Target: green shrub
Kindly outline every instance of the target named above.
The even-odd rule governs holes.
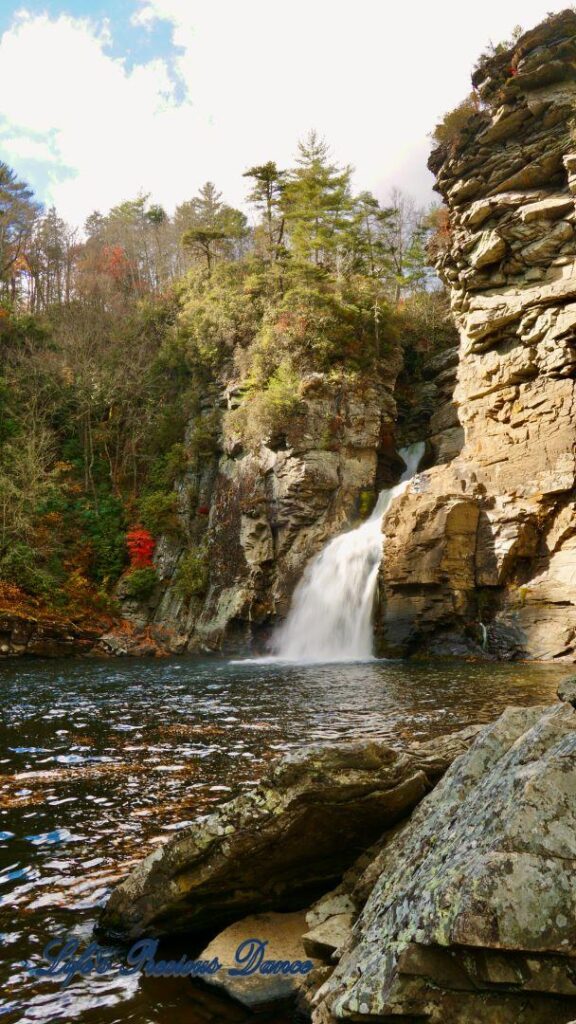
[[[515,47],[524,32],[522,26],[517,24],[513,29],[510,37],[494,44],[491,40],[486,49],[477,60],[474,67],[475,72],[483,69],[485,65],[491,62],[495,57],[504,55],[514,47]]]
[[[374,508],[375,502],[375,493],[373,489],[362,489],[360,492],[358,502],[358,507],[359,513],[362,518],[366,518]]]
[[[197,416],[190,434],[188,446],[190,457],[197,460],[208,459],[214,456],[219,450],[219,443],[218,439],[220,424],[220,414],[215,410],[204,414]]]
[[[93,554],[90,575],[97,582],[118,579],[126,563],[126,546],[125,541],[126,523],[124,510],[121,500],[112,495],[104,493],[99,495],[97,499],[85,498],[79,504],[78,517],[87,540],[91,543]]]
[[[140,514],[140,523],[154,535],[166,534],[170,536],[179,536],[182,532],[182,527],[178,515],[178,495],[174,492],[166,493],[162,491],[155,491],[140,499],[138,506]]]
[[[41,596],[48,599],[54,598],[60,590],[63,574],[59,572],[53,574],[38,564],[38,553],[28,545],[22,542],[13,543],[0,562],[0,578],[19,587],[32,595]]]
[[[435,142],[441,145],[447,145],[458,140],[473,114],[478,112],[480,107],[479,100],[475,93],[470,93],[458,106],[444,115],[442,119],[435,127],[432,136]]]
[[[133,570],[123,581],[123,589],[126,596],[139,600],[145,600],[151,596],[158,582],[158,577],[156,571],[153,567],[147,567]]]
[[[178,442],[171,445],[167,451],[157,457],[151,467],[149,475],[149,484],[156,490],[164,490],[172,488],[175,482],[185,473],[189,463],[189,456],[185,444]]]
[[[229,434],[238,433],[248,448],[258,448],[262,441],[273,441],[287,430],[300,405],[300,379],[289,362],[285,361],[273,372],[263,388],[252,387],[244,397],[239,407],[227,414],[226,429]]]
[[[202,546],[188,550],[180,562],[175,579],[175,588],[178,593],[187,600],[200,597],[205,594],[208,588],[209,577],[208,556],[206,547]]]
[[[262,299],[256,286],[249,261],[245,263],[218,263],[209,278],[197,267],[190,272],[181,289],[181,315],[178,328],[185,342],[189,365],[193,371],[211,377],[220,372],[232,353],[234,346],[248,343],[258,328],[262,312]]]
[[[109,594],[103,590],[99,590],[91,599],[91,603],[95,610],[102,612],[113,617],[119,617],[122,613],[121,605],[117,598]]]

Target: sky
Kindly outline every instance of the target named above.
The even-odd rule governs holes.
[[[281,168],[292,165],[298,141],[313,128],[328,141],[335,162],[354,165],[354,187],[371,190],[383,202],[393,187],[400,187],[422,205],[433,201],[432,176],[425,168],[434,124],[469,93],[472,64],[489,43],[507,38],[518,23],[528,30],[550,12],[568,5],[547,0],[484,0],[480,3],[446,0],[211,0],[32,0],[22,3],[0,0],[0,158],[33,186],[39,198],[73,224],[80,225],[95,208],[105,213],[112,205],[145,192],[171,212],[177,204],[192,197],[206,180],[213,180],[231,205],[244,206],[248,187],[241,174],[252,165],[274,159]]]

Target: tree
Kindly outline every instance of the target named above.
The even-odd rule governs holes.
[[[390,263],[390,288],[395,305],[399,303],[404,291],[418,284],[423,285],[429,272],[426,268],[427,260],[425,249],[425,212],[420,208],[416,207],[415,202],[396,187],[391,193],[391,201],[386,218],[382,221],[382,245],[389,255]]]
[[[234,246],[245,239],[247,232],[247,221],[245,215],[240,211],[222,203],[222,196],[211,182],[207,182],[199,191],[198,196],[179,207],[174,218],[185,227],[182,236],[182,244],[187,251],[206,261],[208,276],[210,276],[215,258],[232,258],[235,254]]]
[[[178,272],[177,246],[172,223],[163,208],[157,204],[150,204],[148,194],[141,194],[137,198],[123,202],[112,208],[105,217],[96,211],[89,217],[85,226],[87,235],[85,257],[93,275],[98,275],[98,265],[104,263],[104,274],[109,253],[123,254],[122,260],[116,259],[115,271],[122,263],[122,274],[115,273],[116,283],[137,298],[149,293],[156,294],[162,292]]]
[[[183,235],[182,242],[185,247],[191,251],[199,253],[206,259],[208,276],[210,276],[212,271],[213,262],[216,257],[218,249],[218,244],[226,241],[228,237],[224,231],[212,228],[191,228]]]
[[[256,165],[247,170],[242,176],[252,178],[254,182],[252,189],[247,198],[262,213],[266,234],[266,248],[267,256],[272,262],[276,260],[282,241],[284,231],[285,219],[281,212],[280,205],[285,183],[286,171],[279,171],[276,164],[273,160],[261,165]]]
[[[370,192],[364,191],[354,199],[354,217],[350,230],[351,245],[350,250],[351,270],[385,282],[390,279],[392,272],[392,262],[389,239],[390,222],[394,214],[390,208],[382,208],[378,200]]]
[[[290,172],[282,192],[281,203],[289,235],[291,252],[298,261],[309,262],[327,269],[334,269],[337,264],[338,251],[347,235],[353,210],[351,190],[351,167],[342,168],[330,162],[328,146],[313,130],[298,146],[297,168]]]
[[[170,266],[170,222],[167,214],[163,207],[157,204],[152,204],[145,213],[145,217],[152,230],[155,247],[154,273],[156,289],[160,290],[167,284],[171,277]]]
[[[72,295],[74,266],[78,251],[76,240],[76,232],[67,225],[52,206],[45,215],[37,220],[26,250],[27,261],[30,278],[30,289],[29,302],[31,310],[38,311],[70,301]]]
[[[19,262],[23,256],[25,244],[30,236],[34,223],[40,212],[42,206],[34,200],[32,191],[28,185],[18,179],[14,171],[0,160],[0,283],[8,282],[13,298],[16,291],[16,275]]]
[[[106,234],[108,243],[121,245],[127,257],[133,291],[141,294],[155,289],[155,276],[151,256],[151,224],[147,217],[148,195],[141,194],[134,200],[128,200],[111,209],[107,217]]]

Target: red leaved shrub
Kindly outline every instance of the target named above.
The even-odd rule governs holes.
[[[148,530],[141,526],[136,526],[126,534],[126,542],[130,558],[130,565],[131,569],[142,568],[147,567],[152,565],[152,559],[156,543],[154,538]]]

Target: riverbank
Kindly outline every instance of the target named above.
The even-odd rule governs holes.
[[[118,615],[90,604],[77,606],[73,609],[60,610],[39,599],[26,594],[18,588],[0,582],[0,660],[27,656],[39,658],[52,658],[94,656],[99,657],[114,656],[159,657],[175,653],[174,635],[168,628],[154,625],[141,627]]]

